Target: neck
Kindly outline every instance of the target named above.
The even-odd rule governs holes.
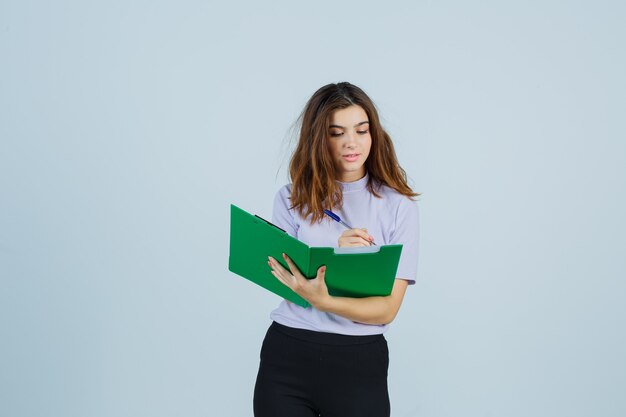
[[[364,169],[360,171],[359,171],[344,173],[340,176],[338,180],[345,183],[354,182],[359,180],[363,178],[366,174],[365,170]]]

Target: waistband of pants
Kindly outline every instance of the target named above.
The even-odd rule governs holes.
[[[361,335],[357,336],[353,335],[347,335],[315,331],[289,327],[273,321],[270,327],[270,330],[274,330],[291,337],[313,343],[331,345],[353,345],[373,343],[379,341],[384,340],[383,334],[367,335]]]

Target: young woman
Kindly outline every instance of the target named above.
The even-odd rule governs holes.
[[[272,222],[309,246],[341,247],[379,245],[402,243],[403,248],[393,290],[389,296],[354,298],[330,296],[324,280],[325,267],[319,268],[315,279],[306,280],[287,254],[282,254],[288,270],[270,256],[268,266],[275,277],[309,302],[312,307],[304,308],[284,300],[270,315],[273,321],[265,337],[261,351],[261,360],[254,393],[254,412],[256,417],[290,417],[335,416],[382,417],[391,415],[387,386],[388,350],[383,334],[398,312],[408,285],[415,282],[418,252],[418,208],[413,198],[418,195],[408,186],[405,171],[399,166],[390,137],[382,127],[374,103],[361,89],[346,82],[323,86],[310,98],[301,116],[300,138],[290,163],[291,183],[280,189],[275,198]],[[335,212],[342,220],[356,228],[348,229],[323,214],[325,209]]]

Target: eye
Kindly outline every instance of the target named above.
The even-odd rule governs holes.
[[[331,132],[330,135],[332,137],[338,137],[342,135],[344,133],[342,132]]]
[[[358,134],[363,135],[368,133],[370,131],[368,130],[360,130],[362,131],[357,131]]]

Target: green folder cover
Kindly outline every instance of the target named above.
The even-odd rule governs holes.
[[[402,248],[401,244],[351,248],[311,247],[291,236],[278,227],[259,217],[250,214],[231,204],[229,270],[302,307],[308,307],[309,303],[286,286],[271,274],[271,269],[267,264],[267,257],[271,256],[282,264],[285,268],[289,269],[281,254],[286,253],[298,267],[304,276],[310,279],[315,277],[320,266],[326,265],[325,279],[330,295],[352,297],[385,296],[390,294],[394,283]]]

